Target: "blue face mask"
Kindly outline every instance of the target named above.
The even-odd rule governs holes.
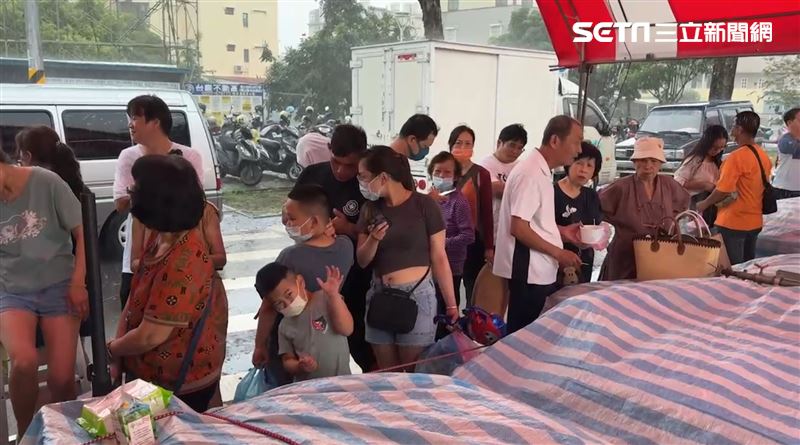
[[[409,149],[409,159],[416,161],[420,161],[424,159],[429,153],[431,147],[421,145],[418,141],[417,143],[418,147],[418,152],[414,153]]]
[[[444,178],[436,176],[432,176],[432,185],[437,191],[442,192],[448,192],[454,188],[454,178]]]

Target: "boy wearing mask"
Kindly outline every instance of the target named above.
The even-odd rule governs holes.
[[[256,279],[256,287],[263,301],[262,304],[269,304],[276,312],[280,312],[283,316],[278,329],[278,350],[284,370],[296,381],[350,374],[347,336],[351,334],[353,329],[353,320],[339,291],[343,277],[337,267],[326,267],[326,280],[318,277],[313,283],[321,292],[313,291],[304,277],[283,265],[276,262],[267,265],[258,272]]]
[[[331,208],[326,194],[321,186],[307,184],[296,186],[289,194],[283,209],[282,219],[287,232],[296,244],[285,248],[278,256],[275,262],[286,267],[304,279],[306,289],[311,293],[316,293],[322,289],[317,280],[327,277],[326,266],[334,267],[341,271],[349,271],[354,261],[353,242],[345,235],[334,236],[326,230],[330,222]],[[257,289],[263,300],[258,315],[259,320],[256,335],[255,356],[261,357],[260,364],[267,364],[279,383],[289,383],[275,362],[278,354],[278,313],[260,291],[257,277]],[[343,281],[346,277],[346,272],[342,277]]]

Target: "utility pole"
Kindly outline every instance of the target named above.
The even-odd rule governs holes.
[[[25,7],[26,31],[27,36],[29,67],[28,68],[28,79],[30,83],[44,84],[46,79],[45,75],[43,59],[41,51],[41,42],[39,28],[39,17],[37,0],[25,0]]]

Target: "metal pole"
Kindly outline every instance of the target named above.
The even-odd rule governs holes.
[[[589,75],[590,75],[592,69],[592,65],[581,64],[579,68],[580,79],[579,80],[578,109],[578,119],[582,124],[584,119],[588,98]]]
[[[86,274],[87,288],[89,296],[90,324],[92,331],[91,339],[93,362],[93,368],[91,378],[93,397],[107,395],[111,390],[112,385],[108,366],[105,331],[99,247],[98,242],[97,219],[95,195],[90,191],[85,191],[81,196],[86,261]]]
[[[25,7],[26,33],[28,48],[28,58],[29,62],[28,75],[29,83],[44,84],[46,79],[45,75],[43,59],[41,51],[41,46],[39,26],[39,21],[38,4],[36,0],[25,0]]]

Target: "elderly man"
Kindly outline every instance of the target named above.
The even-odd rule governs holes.
[[[567,116],[556,116],[546,126],[540,149],[532,151],[529,157],[519,162],[509,175],[500,207],[493,273],[509,280],[509,292],[508,327],[509,333],[517,331],[535,320],[542,311],[547,297],[556,290],[556,282],[559,266],[580,268],[581,260],[575,253],[563,248],[562,237],[577,241],[577,226],[560,229],[556,223],[554,205],[553,168],[570,164],[581,153],[582,127],[579,122]]]

